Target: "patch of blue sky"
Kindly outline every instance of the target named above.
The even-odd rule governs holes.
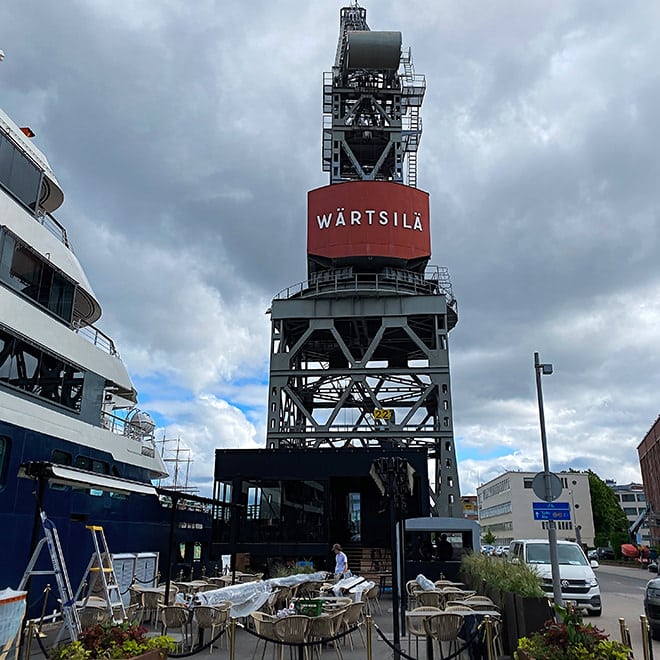
[[[501,458],[511,454],[511,447],[496,445],[485,446],[465,445],[461,444],[461,438],[457,438],[455,441],[456,452],[458,460],[484,460]]]

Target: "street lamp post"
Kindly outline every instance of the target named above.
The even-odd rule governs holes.
[[[550,375],[553,371],[552,364],[542,364],[539,360],[539,352],[534,352],[534,365],[536,376],[536,381],[543,459],[543,468],[545,480],[546,501],[553,501],[551,475],[549,466],[546,433],[541,380],[541,375]],[[550,554],[554,601],[558,605],[564,607],[561,591],[559,565],[558,558],[556,524],[554,520],[549,520],[548,525],[548,537]]]
[[[576,543],[582,547],[581,531],[581,527],[578,523],[577,518],[577,510],[580,505],[574,503],[574,493],[572,488],[569,492],[571,499],[571,503],[573,519],[575,530]],[[575,484],[575,480],[573,483]]]

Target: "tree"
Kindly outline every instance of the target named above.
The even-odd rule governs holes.
[[[495,543],[496,539],[495,535],[493,533],[490,529],[488,527],[483,537],[483,540],[484,544],[488,545],[492,545]]]
[[[595,532],[594,542],[596,546],[611,546],[617,558],[620,554],[620,544],[629,541],[629,522],[617,499],[616,495],[613,490],[592,471],[588,469],[587,473],[589,482],[591,502]]]

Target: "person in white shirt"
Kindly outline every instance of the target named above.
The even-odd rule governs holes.
[[[345,577],[348,569],[348,562],[346,554],[342,550],[340,544],[334,544],[332,549],[335,554],[335,569],[334,573],[336,578],[341,579]]]

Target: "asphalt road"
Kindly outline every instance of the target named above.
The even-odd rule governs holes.
[[[585,617],[585,621],[605,630],[609,635],[611,639],[621,640],[620,624],[619,620],[623,618],[630,631],[635,658],[644,658],[641,640],[641,634],[640,615],[644,615],[643,601],[644,589],[649,579],[656,576],[647,570],[632,566],[602,564],[595,571],[600,584],[603,604],[603,612],[601,617]],[[653,651],[654,657],[660,657],[660,641],[653,641]]]

